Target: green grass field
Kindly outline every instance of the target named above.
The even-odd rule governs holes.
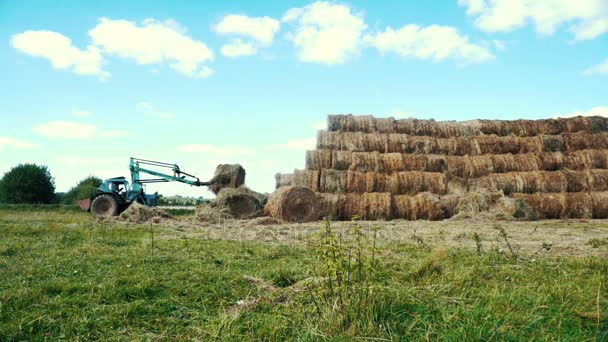
[[[489,247],[479,252],[475,249],[429,247],[417,243],[384,244],[375,251],[373,268],[363,268],[365,292],[362,300],[360,292],[337,288],[333,298],[327,294],[327,282],[317,282],[298,291],[288,291],[296,284],[305,282],[324,270],[339,270],[341,266],[321,259],[314,240],[298,243],[249,242],[204,239],[170,227],[95,222],[88,214],[70,210],[49,210],[0,207],[0,340],[117,340],[166,340],[185,339],[208,340],[303,340],[363,338],[367,340],[435,340],[466,341],[489,340],[608,341],[608,261],[599,257],[547,257],[542,254],[516,256]],[[278,289],[267,291],[247,280],[245,276],[257,277]],[[599,240],[592,248],[608,248],[606,241]],[[338,300],[335,294],[348,297]]]

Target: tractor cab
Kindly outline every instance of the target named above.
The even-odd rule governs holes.
[[[126,199],[126,195],[130,190],[129,182],[127,181],[125,177],[117,177],[104,180],[98,189],[98,192],[108,193],[112,193],[120,196],[124,199]]]

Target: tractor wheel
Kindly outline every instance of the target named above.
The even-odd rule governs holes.
[[[119,212],[119,205],[117,201],[113,196],[107,194],[103,194],[98,196],[92,201],[91,206],[91,211],[95,217],[104,217],[117,216]]]

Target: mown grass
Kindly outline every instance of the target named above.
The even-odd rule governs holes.
[[[159,226],[127,226],[109,223],[97,223],[83,212],[23,212],[0,210],[0,340],[81,339],[112,339],[287,340],[349,339],[355,337],[412,340],[565,340],[608,341],[608,261],[594,257],[549,259],[539,255],[515,257],[495,251],[479,253],[475,250],[447,249],[430,249],[425,246],[405,244],[383,246],[377,250],[378,267],[370,274],[371,297],[364,313],[346,321],[334,307],[324,307],[321,315],[311,291],[300,291],[278,299],[279,295],[260,291],[242,276],[249,275],[264,279],[280,288],[287,288],[309,277],[319,266],[318,251],[312,246],[214,240],[192,237],[187,233]],[[256,298],[258,305],[242,309],[238,314],[226,313],[227,307]]]

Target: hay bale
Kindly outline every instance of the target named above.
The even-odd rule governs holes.
[[[594,134],[587,132],[579,132],[577,133],[566,133],[562,135],[564,140],[565,146],[567,147],[567,151],[572,152],[580,150],[589,149],[608,149],[608,133],[598,133]]]
[[[547,194],[537,193],[535,194],[513,194],[514,198],[522,199],[535,212],[535,216],[539,219],[559,219],[565,217],[566,209],[566,193],[552,194]]]
[[[332,160],[332,169],[344,171],[350,169],[352,163],[351,162],[351,156],[353,152],[347,151],[333,151]]]
[[[225,188],[221,190],[211,204],[211,206],[219,210],[222,210],[234,218],[252,218],[261,216],[264,205],[264,195],[253,191],[244,186],[237,188]]]
[[[379,163],[380,165],[377,172],[393,172],[406,171],[406,162],[403,154],[399,153],[385,153],[378,156]],[[424,171],[422,170],[416,170],[419,171]]]
[[[396,122],[394,118],[392,117],[388,117],[390,118],[376,118],[376,131],[380,133],[395,133],[396,131]]]
[[[391,193],[367,193],[359,194],[347,193],[344,198],[344,210],[343,214],[346,219],[351,219],[356,216],[363,220],[387,220],[391,218]]]
[[[316,170],[294,170],[293,176],[293,180],[291,185],[297,186],[301,186],[310,188],[314,191],[318,191],[319,187],[319,180],[321,172]]]
[[[586,119],[589,125],[589,130],[593,133],[608,132],[608,117],[594,116],[589,116],[591,117],[586,117]]]
[[[564,192],[593,191],[603,191],[603,185],[589,186],[591,182],[589,176],[595,174],[579,171],[534,171],[530,172],[512,172],[500,174],[492,174],[476,179],[470,180],[470,189],[485,189],[493,192],[497,191],[501,191],[506,195],[514,193],[560,193]],[[602,172],[597,172],[597,178],[601,182],[605,174]]]
[[[346,121],[348,120],[348,116],[346,115],[328,115],[327,118],[327,130],[330,131],[341,131],[342,127],[346,127],[347,126]]]
[[[320,208],[320,204],[316,194],[309,188],[297,186],[286,186],[278,189],[271,194],[263,211],[268,215],[274,218],[289,222],[308,222],[315,221],[321,216]]]
[[[238,164],[219,164],[216,168],[214,175],[210,182],[213,183],[208,187],[213,193],[217,195],[222,189],[227,188],[237,188],[241,186],[245,183],[245,177],[246,173],[244,168]]]
[[[566,142],[563,135],[540,135],[539,138],[542,145],[542,152],[564,152],[568,150],[566,146]]]
[[[541,170],[548,171],[553,171],[560,170],[564,168],[566,158],[562,152],[553,152],[549,153],[542,153],[539,164]]]
[[[440,220],[446,218],[445,213],[444,206],[440,200],[439,196],[428,193],[420,193],[414,196],[402,195],[397,195],[392,197],[392,206],[393,218],[409,220],[418,220],[422,219],[429,220]]]
[[[313,150],[311,151],[306,151],[305,169],[310,170],[321,170],[325,168],[332,168],[332,150]]]
[[[293,174],[286,174],[276,173],[275,176],[276,186],[275,184],[275,189],[277,189],[283,186],[288,186],[292,185],[293,181]]]
[[[342,171],[327,169],[321,171],[319,186],[319,191],[326,193],[341,193],[346,192],[348,175],[348,171]]]
[[[428,161],[431,156],[439,156],[437,155],[430,155],[414,154],[390,153],[386,155],[400,155],[403,162],[403,169],[399,170],[392,170],[395,171],[428,171],[429,165],[430,164]],[[431,170],[434,172],[438,172],[440,171]],[[441,156],[444,160],[445,160],[445,157]]]
[[[591,196],[587,193],[578,192],[580,193],[569,193],[565,195],[566,200],[565,207],[564,218],[570,218],[589,219],[593,217],[593,200]]]
[[[608,218],[608,192],[594,192],[589,194],[592,201],[593,208],[592,213],[593,218],[598,219],[603,219]]]
[[[378,152],[352,152],[351,155],[350,164],[348,170],[363,172],[385,172],[381,159],[383,155]]]
[[[374,133],[350,132],[334,132],[318,131],[317,138],[317,149],[329,149],[350,151],[357,152],[372,152],[376,151],[381,152],[385,152],[386,146],[386,134]]]
[[[317,193],[317,197],[319,201],[319,205],[320,217],[325,219],[336,220],[341,220],[345,219],[344,211],[345,195],[343,194]]]
[[[372,189],[375,183],[375,179],[376,173],[372,172],[367,172],[347,171],[347,176],[346,193],[359,193],[372,192]]]
[[[156,207],[150,207],[136,202],[132,202],[127,209],[114,219],[118,221],[136,223],[161,223],[168,219],[173,219],[175,218],[164,210]]]
[[[608,191],[608,170],[592,169],[584,172],[586,175],[586,180],[588,184],[588,190],[590,191],[599,192]]]
[[[412,136],[404,134],[387,134],[387,152],[391,152],[413,154],[434,154],[438,153],[437,139],[433,137],[423,136]]]
[[[338,131],[343,132],[360,132],[371,133],[377,131],[376,126],[376,119],[371,115],[355,115],[350,114],[346,115],[328,115],[328,130],[336,132]]]
[[[422,192],[430,192],[436,194],[443,194],[447,193],[447,183],[444,174],[440,173],[411,171],[409,172],[398,172],[398,190],[395,194],[406,194],[413,195]]]

